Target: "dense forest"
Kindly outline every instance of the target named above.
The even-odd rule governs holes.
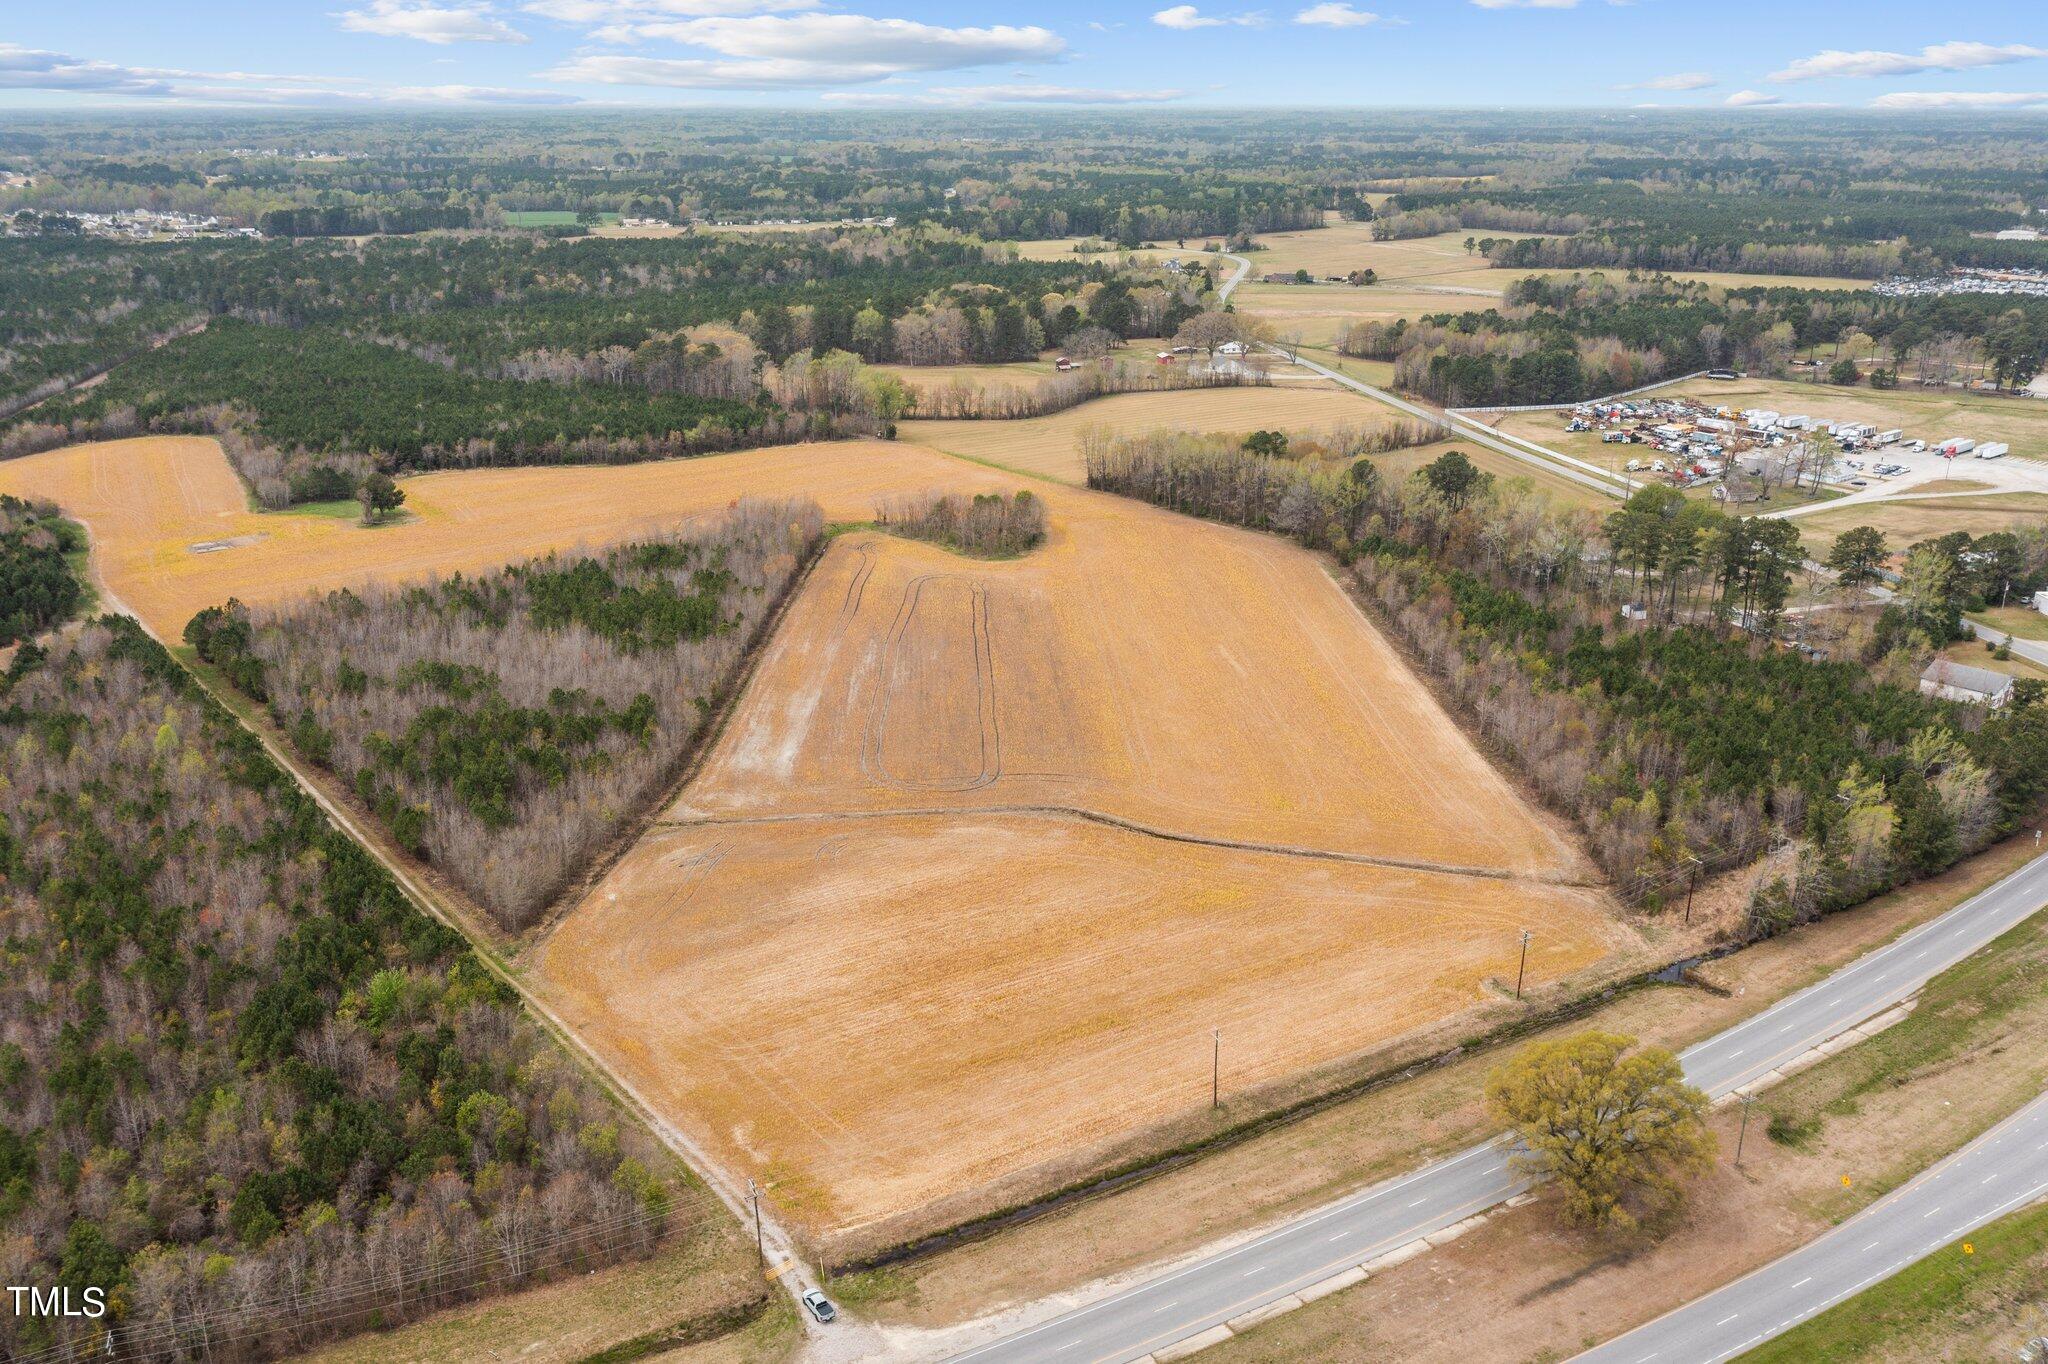
[[[589,554],[559,554],[476,577],[459,576],[398,589],[341,590],[310,602],[252,610],[233,603],[199,613],[185,633],[200,655],[268,708],[302,754],[344,777],[400,844],[438,867],[510,929],[526,928],[617,829],[666,789],[778,603],[821,542],[823,517],[813,503],[746,502],[702,528]]]
[[[1288,534],[1345,562],[1358,587],[1502,754],[1509,755],[1546,799],[1581,822],[1595,856],[1627,894],[1653,901],[1697,863],[1711,869],[1748,861],[1775,846],[1780,860],[1753,908],[1753,929],[1763,933],[1937,871],[2033,817],[2048,794],[2048,707],[2037,684],[2006,714],[1927,698],[1916,690],[1919,667],[1971,598],[2048,584],[2048,533],[1916,548],[1897,601],[1821,648],[1781,644],[1785,607],[1804,557],[1789,523],[1728,516],[1666,488],[1647,489],[1605,520],[1493,482],[1453,451],[1404,480],[1383,480],[1368,458],[1347,467],[1269,458],[1210,438],[1165,434],[1097,440],[1087,451],[1089,484],[1200,515]],[[2005,581],[1959,577],[1957,567],[2005,558]],[[1638,628],[1617,619],[1621,602],[1650,602],[1653,618]]]
[[[85,604],[86,592],[71,561],[83,557],[87,545],[83,528],[63,517],[60,510],[51,504],[26,502],[11,495],[0,495],[0,648],[25,640],[73,617]]]
[[[1028,359],[1066,338],[1168,335],[1197,310],[1205,276],[1127,275],[1079,260],[1033,264],[972,238],[937,229],[917,234],[865,231],[752,238],[542,242],[523,235],[350,243],[198,242],[160,247],[27,239],[2,243],[0,301],[21,308],[0,372],[0,416],[11,379],[18,389],[17,416],[0,431],[0,455],[146,431],[209,431],[228,438],[230,455],[264,506],[347,497],[366,472],[515,463],[623,462],[794,440],[885,433],[916,395],[888,376],[817,365],[834,357],[931,365]],[[107,316],[99,330],[61,327],[59,318]],[[58,392],[125,359],[100,385]]]
[[[101,1322],[0,1314],[0,1352],[16,1358],[64,1342],[129,1359],[267,1358],[463,1299],[644,1253],[704,1212],[698,1196],[674,1184],[650,1144],[542,1034],[453,933],[417,912],[385,873],[314,806],[136,624],[110,616],[44,647],[26,645],[0,684],[0,870],[0,1261],[7,1282],[110,1287],[113,1315]]]

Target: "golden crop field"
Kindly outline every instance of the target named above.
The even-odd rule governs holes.
[[[582,1036],[708,1151],[757,1179],[813,1235],[844,1238],[1002,1187],[1031,1189],[1201,1108],[1208,1028],[1228,1029],[1223,1083],[1233,1092],[1348,1058],[1493,1000],[1486,982],[1513,972],[1521,927],[1536,928],[1529,978],[1551,982],[1636,949],[1573,843],[1487,764],[1315,558],[1287,543],[1075,488],[1037,484],[1051,511],[1048,543],[1020,560],[986,563],[870,531],[839,538],[798,595],[702,770],[643,840],[525,956],[530,980]],[[104,585],[166,638],[203,605],[484,567],[559,547],[627,539],[754,495],[815,495],[834,520],[866,519],[883,496],[932,488],[1008,492],[1019,478],[909,443],[815,444],[645,465],[445,472],[404,481],[416,521],[368,531],[333,517],[254,514],[212,440],[153,438],[48,452],[0,466],[0,490],[55,499],[87,523]],[[1139,399],[1300,398],[1305,392],[1247,388]]]
[[[1124,394],[1094,400],[1049,416],[1017,420],[907,421],[899,424],[899,438],[972,459],[1074,483],[1085,481],[1079,445],[1082,431],[1103,425],[1124,432],[1171,429],[1205,432],[1247,433],[1260,429],[1302,430],[1343,425],[1367,426],[1392,420],[1395,415],[1377,403],[1326,381],[1287,379],[1269,385]]]
[[[347,518],[251,512],[242,485],[211,438],[162,436],[64,448],[0,463],[0,492],[52,498],[92,532],[94,566],[107,589],[163,638],[175,640],[192,613],[233,596],[264,602],[371,580],[393,581],[492,567],[554,549],[634,538],[724,508],[743,496],[812,495],[834,520],[869,520],[877,497],[939,485],[976,489],[1010,486],[1015,481],[900,443],[870,442],[786,446],[693,460],[593,467],[514,468],[433,473],[400,480],[413,521],[366,530]]]
[[[816,1235],[840,1236],[1001,1181],[1050,1182],[1101,1146],[1200,1107],[1208,1028],[1231,1035],[1228,1085],[1241,1088],[1354,1054],[1485,1000],[1484,978],[1512,971],[1523,920],[1539,926],[1544,980],[1592,966],[1631,940],[1605,913],[1578,852],[1496,774],[1314,559],[1282,541],[1079,490],[1049,487],[1050,541],[1024,559],[990,564],[875,534],[841,538],[789,613],[722,736],[674,807],[536,951],[535,973],[562,1014],[675,1104],[696,1140],[775,1183],[773,1197]]]

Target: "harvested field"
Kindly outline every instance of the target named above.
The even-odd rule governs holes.
[[[1226,1095],[1367,1052],[1495,997],[1485,981],[1513,970],[1519,927],[1537,928],[1530,980],[1553,981],[1635,949],[1563,830],[1529,808],[1464,738],[1316,560],[1283,542],[1070,487],[1047,486],[1048,542],[1022,559],[989,563],[871,532],[840,538],[798,596],[701,772],[659,824],[528,955],[534,986],[673,1121],[724,1163],[759,1178],[801,1227],[836,1244],[1038,1190],[1115,1148],[1206,1117],[1207,1029],[1223,1026]],[[560,546],[629,540],[751,495],[814,495],[833,519],[865,519],[892,492],[1012,490],[1015,478],[901,442],[810,445],[656,464],[439,473],[405,481],[417,522],[367,532],[332,518],[253,514],[213,441],[147,439],[50,452],[0,466],[0,490],[55,497],[89,524],[105,585],[167,637],[203,605],[498,564]],[[1268,404],[1322,402],[1329,419],[1355,419],[1372,406],[1339,391],[1289,388],[1126,396],[1042,422],[962,424],[1011,437],[1129,405],[1213,407],[1211,429],[1319,424]]]
[[[90,529],[95,569],[111,592],[163,638],[175,641],[193,613],[235,595],[252,604],[369,580],[397,582],[433,574],[489,568],[559,548],[602,545],[674,530],[679,521],[724,509],[742,496],[812,495],[832,519],[867,520],[878,496],[942,486],[969,491],[1009,490],[1015,482],[902,443],[865,442],[779,447],[702,459],[620,466],[521,468],[438,472],[400,480],[415,521],[366,530],[344,519],[251,512],[242,485],[211,438],[161,436],[63,448],[0,464],[0,491],[51,498]]]
[[[697,1141],[774,1184],[776,1204],[836,1247],[869,1247],[933,1204],[963,1209],[1058,1183],[1117,1143],[1201,1111],[1208,1027],[1226,1029],[1225,1085],[1234,1091],[1357,1054],[1488,999],[1485,978],[1510,971],[1525,921],[1549,947],[1530,969],[1549,981],[1596,963],[1634,940],[1604,913],[1576,851],[1489,768],[1314,560],[1279,541],[1090,493],[1051,488],[1048,545],[1016,562],[967,562],[926,546],[862,534],[835,542],[761,663],[737,713],[677,805],[536,951],[535,972],[559,1010],[673,1103]]]
[[[1065,818],[988,814],[658,828],[547,943],[537,965],[549,992],[580,1033],[614,1057],[723,1158],[760,1176],[778,1207],[814,1232],[841,1231],[1036,1168],[1059,1165],[1156,1120],[1208,1104],[1210,1027],[1225,1033],[1223,1083],[1229,1091],[1286,1076],[1479,1003],[1485,976],[1513,975],[1519,930],[1527,921],[1542,927],[1531,970],[1554,978],[1600,958],[1613,942],[1593,892],[1186,846]],[[1039,1168],[1039,1185],[1059,1178],[1058,1168]]]
[[[1049,416],[1012,421],[907,421],[898,425],[901,438],[965,457],[1077,484],[1085,479],[1079,451],[1079,434],[1088,427],[1102,425],[1129,432],[1168,428],[1204,432],[1247,432],[1266,428],[1298,431],[1344,424],[1364,426],[1393,420],[1394,414],[1382,406],[1325,380],[1245,387],[1118,395],[1095,400]]]

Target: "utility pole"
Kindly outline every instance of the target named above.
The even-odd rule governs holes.
[[[1738,1136],[1738,1146],[1734,1163],[1737,1169],[1741,1167],[1743,1149],[1746,1136],[1746,1129],[1754,1099],[1752,1094],[1745,1093],[1741,1096],[1742,1118]]]
[[[1702,863],[1696,856],[1688,856],[1689,867],[1688,888],[1684,917],[1685,925],[1690,926],[1693,901],[1693,897],[1698,871]]]
[[[748,1188],[756,1229],[757,1251],[757,1260],[761,1268],[765,1269],[765,1245],[760,1210],[760,1190],[757,1182],[750,1178]]]
[[[1212,1110],[1220,1109],[1220,1028],[1212,1028]]]
[[[1520,932],[1521,951],[1515,993],[1515,998],[1519,1001],[1522,997],[1527,955],[1529,943],[1533,935],[1531,931],[1525,929]]]

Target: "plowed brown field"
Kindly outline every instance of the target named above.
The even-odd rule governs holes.
[[[838,539],[794,603],[705,766],[655,828],[528,954],[529,979],[579,1032],[716,1158],[752,1175],[812,1234],[841,1239],[996,1186],[1018,1193],[1206,1103],[1209,1028],[1225,1028],[1223,1083],[1228,1094],[1367,1050],[1487,1000],[1486,977],[1512,975],[1522,926],[1536,928],[1529,979],[1552,981],[1630,947],[1578,854],[1487,765],[1314,558],[1278,541],[1074,488],[1038,485],[1051,510],[1048,543],[1023,559],[991,564],[870,532]],[[754,494],[813,494],[835,519],[866,519],[880,496],[927,488],[1011,490],[1018,478],[909,444],[814,445],[623,468],[494,470],[406,480],[414,522],[370,531],[327,517],[254,515],[212,441],[152,439],[52,452],[0,466],[0,490],[55,498],[88,523],[104,585],[169,638],[203,605],[492,565],[557,546],[624,539]]]

